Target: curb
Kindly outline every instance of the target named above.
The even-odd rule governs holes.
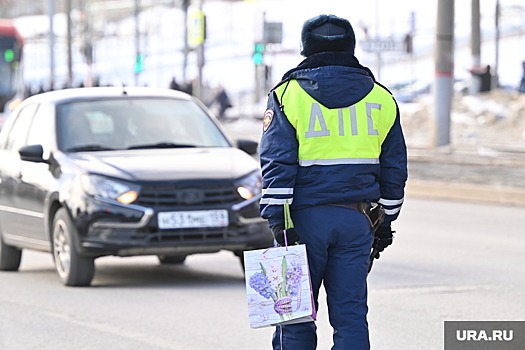
[[[525,188],[520,188],[489,185],[477,185],[465,183],[450,183],[438,181],[408,180],[406,187],[406,192],[408,196],[418,197],[428,199],[441,199],[465,201],[471,202],[508,205],[525,207]]]

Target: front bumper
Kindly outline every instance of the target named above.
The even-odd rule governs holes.
[[[201,210],[224,209],[228,210],[229,225],[225,227],[191,228],[179,229],[159,229],[157,223],[157,215],[160,210],[137,205],[123,205],[117,202],[100,198],[86,198],[87,207],[85,211],[77,211],[77,215],[72,214],[79,233],[78,248],[81,255],[94,257],[110,255],[121,256],[154,255],[185,255],[217,252],[221,250],[238,251],[268,247],[272,245],[273,239],[267,224],[259,215],[258,206],[259,196],[252,199],[227,206],[183,208],[170,208],[170,211],[183,210]]]

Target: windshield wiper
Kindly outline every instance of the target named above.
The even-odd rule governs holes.
[[[93,151],[101,151],[116,150],[113,148],[96,144],[87,144],[89,145],[85,145],[77,146],[66,149],[66,152],[74,152]]]
[[[168,142],[161,142],[157,143],[147,144],[134,145],[126,148],[130,150],[135,149],[146,149],[165,148],[191,148],[196,147],[195,145],[185,144],[179,144]]]

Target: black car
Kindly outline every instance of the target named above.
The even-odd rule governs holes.
[[[99,87],[61,90],[32,96],[19,105],[8,117],[0,133],[0,270],[18,270],[23,248],[52,252],[57,272],[66,286],[83,286],[91,284],[95,271],[95,259],[104,256],[121,256],[156,255],[161,263],[183,263],[187,255],[229,250],[242,259],[243,250],[272,246],[272,233],[259,215],[258,202],[261,196],[261,180],[259,164],[253,156],[257,151],[257,141],[238,140],[236,147],[217,121],[197,99],[178,91],[148,88]]]

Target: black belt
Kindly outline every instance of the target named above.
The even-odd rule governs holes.
[[[346,208],[355,210],[360,212],[364,214],[369,213],[371,206],[371,204],[366,202],[353,202],[349,203],[342,203],[332,204],[330,205]]]

